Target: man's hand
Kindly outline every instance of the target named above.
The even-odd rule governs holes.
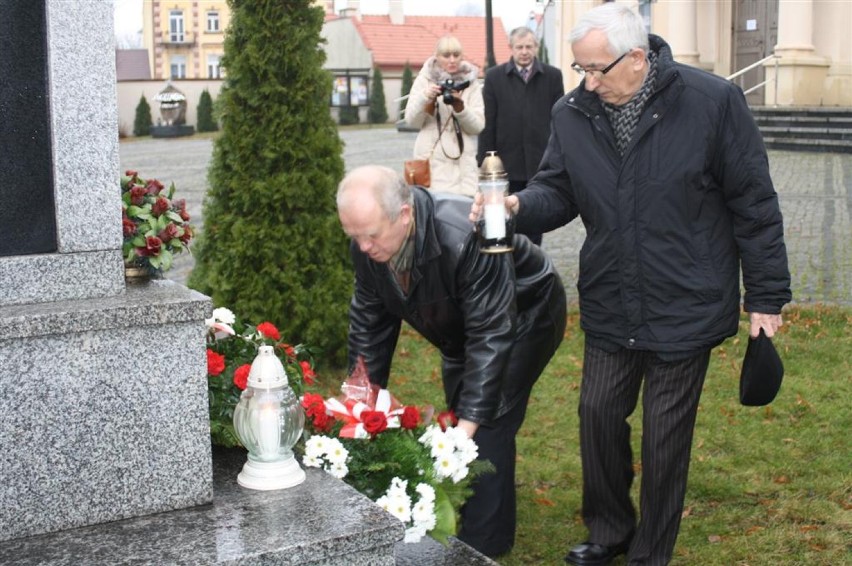
[[[469,438],[473,438],[478,428],[478,423],[464,419],[459,419],[458,423],[455,427],[462,430],[466,433]]]
[[[474,224],[481,218],[483,202],[483,196],[479,191],[474,195],[474,199],[469,216],[469,220]],[[519,210],[519,201],[516,195],[510,195],[505,198],[505,207],[510,214],[517,214]]]
[[[755,339],[759,334],[760,328],[763,328],[766,336],[771,338],[783,324],[782,316],[779,314],[768,314],[751,312],[749,313],[750,327],[750,336]]]

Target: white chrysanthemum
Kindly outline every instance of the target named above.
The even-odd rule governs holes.
[[[327,452],[327,448],[331,439],[323,435],[313,435],[305,442],[305,453],[307,458],[309,456],[317,458],[322,456]]]
[[[405,496],[407,497],[406,493],[408,482],[398,477],[394,477],[391,481],[391,484],[387,492],[388,496],[393,497],[398,497]]]
[[[452,474],[451,478],[454,483],[458,483],[467,477],[469,470],[468,466],[460,463],[456,470]]]
[[[349,456],[348,451],[338,439],[332,438],[327,442],[326,453],[329,462],[335,464],[345,464]]]
[[[414,488],[420,497],[420,501],[426,501],[430,503],[435,502],[435,491],[433,487],[428,484],[424,483],[420,483]]]
[[[457,471],[460,464],[457,458],[452,454],[440,454],[435,460],[435,470],[437,475],[440,479],[451,477]]]
[[[466,438],[461,442],[457,443],[456,450],[456,454],[462,463],[468,464],[475,460],[478,456],[478,447],[474,441],[470,438]]]
[[[405,532],[404,543],[417,543],[426,535],[427,529],[420,525],[414,525],[414,526],[407,528]]]
[[[394,516],[404,523],[408,523],[411,519],[411,503],[410,498],[406,495],[403,496],[389,497],[389,501],[387,509]]]
[[[433,458],[438,458],[452,455],[455,449],[455,446],[450,437],[444,432],[440,431],[436,431],[431,438],[431,454]]]
[[[315,455],[310,455],[306,453],[303,459],[303,464],[307,467],[314,467],[318,468],[322,467],[323,462],[322,459]]]
[[[212,314],[212,318],[217,321],[230,325],[235,323],[236,319],[234,313],[230,310],[224,307],[220,307],[213,310]]]
[[[326,469],[330,474],[339,479],[343,479],[348,473],[348,468],[344,462],[331,462]]]
[[[436,517],[434,511],[434,506],[432,502],[426,502],[421,500],[414,505],[411,513],[412,519],[415,525],[423,527],[426,532],[435,528],[436,522]]]
[[[431,446],[432,438],[435,432],[439,428],[435,425],[428,426],[425,431],[417,441],[426,446]]]

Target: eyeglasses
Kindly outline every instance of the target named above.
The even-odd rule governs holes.
[[[440,55],[446,58],[454,57],[456,58],[460,58],[461,56],[461,52],[459,51],[449,51],[445,52],[441,52]]]
[[[633,50],[629,50],[621,55],[611,63],[602,69],[598,70],[596,69],[587,69],[576,63],[572,63],[571,68],[582,77],[588,75],[599,80],[610,71]]]

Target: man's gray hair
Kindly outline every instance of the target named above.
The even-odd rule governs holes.
[[[595,29],[603,31],[608,41],[613,56],[619,56],[635,48],[641,48],[647,53],[649,49],[648,35],[645,29],[643,19],[632,10],[624,5],[608,2],[585,12],[579,19],[569,35],[569,40],[572,44],[582,39],[590,32]]]
[[[536,47],[540,46],[539,45],[539,40],[534,31],[528,27],[524,26],[520,26],[513,29],[510,33],[509,40],[510,46],[514,46],[516,39],[522,39],[528,36],[532,36],[535,42]]]
[[[380,204],[388,219],[393,222],[398,218],[403,204],[413,205],[413,194],[410,186],[404,180],[402,176],[391,168],[377,165],[367,165],[356,168],[345,176],[338,186],[336,198],[338,210],[346,206],[346,193],[354,184],[368,184],[376,201]]]

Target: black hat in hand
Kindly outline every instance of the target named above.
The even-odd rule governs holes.
[[[780,388],[784,372],[783,364],[770,338],[766,336],[761,327],[758,337],[749,340],[745,356],[743,360],[740,382],[740,401],[743,406],[765,406],[774,400]]]

